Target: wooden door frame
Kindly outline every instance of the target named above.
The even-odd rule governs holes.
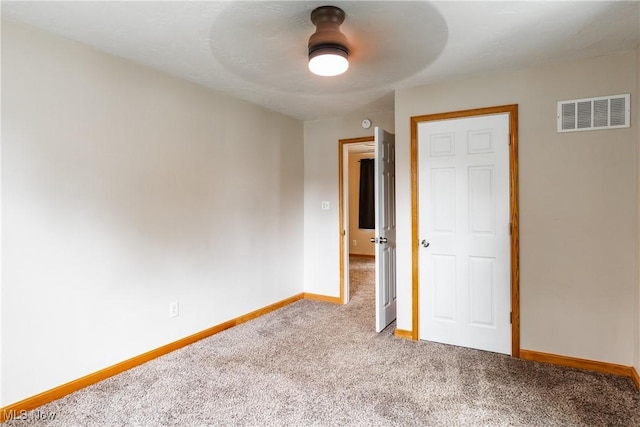
[[[510,182],[511,260],[511,299],[512,357],[520,357],[520,305],[519,282],[519,198],[518,175],[518,104],[507,105],[418,116],[411,117],[411,175],[412,249],[412,339],[419,340],[419,300],[419,249],[418,222],[419,218],[418,203],[418,123],[430,121],[466,118],[480,116],[509,113],[509,144]]]
[[[374,136],[367,136],[369,137],[364,137],[344,139],[339,139],[338,150],[339,188],[339,263],[340,285],[340,294],[339,299],[341,304],[345,304],[345,292],[344,273],[345,265],[344,260],[345,256],[344,249],[344,236],[346,232],[344,217],[344,163],[343,154],[345,145],[369,142],[374,142],[375,140]]]

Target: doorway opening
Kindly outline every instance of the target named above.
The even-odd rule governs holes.
[[[342,302],[347,303],[350,297],[349,280],[349,254],[353,240],[348,227],[350,204],[348,200],[349,189],[348,185],[349,151],[361,143],[368,152],[373,141],[374,157],[373,162],[361,160],[361,177],[366,177],[367,170],[372,175],[374,193],[372,197],[373,209],[372,216],[359,217],[359,228],[370,228],[373,220],[375,237],[370,237],[370,243],[374,246],[375,304],[375,331],[379,333],[396,319],[397,296],[396,289],[396,217],[395,208],[396,204],[395,189],[395,136],[378,127],[374,127],[374,138],[368,137],[339,141],[339,146],[340,238],[340,291]],[[365,203],[359,213],[368,212]],[[363,227],[362,223],[370,225]],[[369,169],[373,165],[373,172]]]
[[[374,136],[339,140],[339,217],[341,238],[340,243],[340,298],[343,304],[347,304],[351,298],[350,280],[351,255],[355,256],[375,258],[374,245],[370,240],[375,237],[375,229],[360,229],[358,225],[359,175],[359,162],[363,159],[375,159]]]

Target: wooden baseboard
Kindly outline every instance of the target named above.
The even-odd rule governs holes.
[[[106,368],[15,403],[0,409],[0,424],[6,421],[13,416],[17,416],[26,411],[32,410],[52,401],[59,399],[71,393],[123,372],[161,356],[240,324],[256,318],[295,302],[304,298],[304,294],[301,293],[238,317],[181,339]]]
[[[639,391],[640,389],[640,376],[638,372],[635,368],[636,367],[632,367],[632,377],[631,377],[635,384],[638,389]]]
[[[281,308],[300,300],[304,298],[304,294],[300,293],[293,296],[269,305],[233,319],[235,323],[234,326],[241,324],[259,317]]]
[[[632,366],[621,365],[566,356],[552,354],[528,350],[520,350],[520,358],[528,360],[557,365],[594,371],[622,376],[628,377],[632,379],[640,390],[640,380],[638,374]]]
[[[405,339],[413,340],[413,333],[412,331],[399,329],[396,328],[394,335],[397,337]]]
[[[343,303],[340,297],[335,297],[317,294],[309,293],[304,292],[306,293],[303,293],[303,298],[313,300],[332,303],[333,304],[339,304],[339,305],[343,304]]]

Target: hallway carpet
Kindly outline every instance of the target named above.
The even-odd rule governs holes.
[[[56,412],[55,421],[12,420],[6,425],[71,426],[199,426],[203,425],[314,426],[346,425],[371,426],[640,426],[640,396],[630,379],[514,359],[508,356],[427,342],[414,342],[393,337],[393,324],[380,334],[374,333],[373,273],[371,259],[352,258],[352,301],[346,306],[303,300],[164,356],[39,408],[40,413]]]

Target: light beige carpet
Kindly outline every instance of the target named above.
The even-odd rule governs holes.
[[[282,425],[295,426],[363,425],[390,426],[418,425],[436,426],[640,426],[640,396],[630,379],[523,361],[496,354],[425,342],[416,342],[395,338],[392,334],[393,325],[380,334],[374,333],[373,271],[371,261],[365,258],[354,258],[352,264],[352,301],[346,307],[304,300],[194,344],[39,408],[43,412],[57,412],[56,421],[30,423],[41,426],[120,426]],[[8,426],[31,425],[26,421],[13,420]]]

